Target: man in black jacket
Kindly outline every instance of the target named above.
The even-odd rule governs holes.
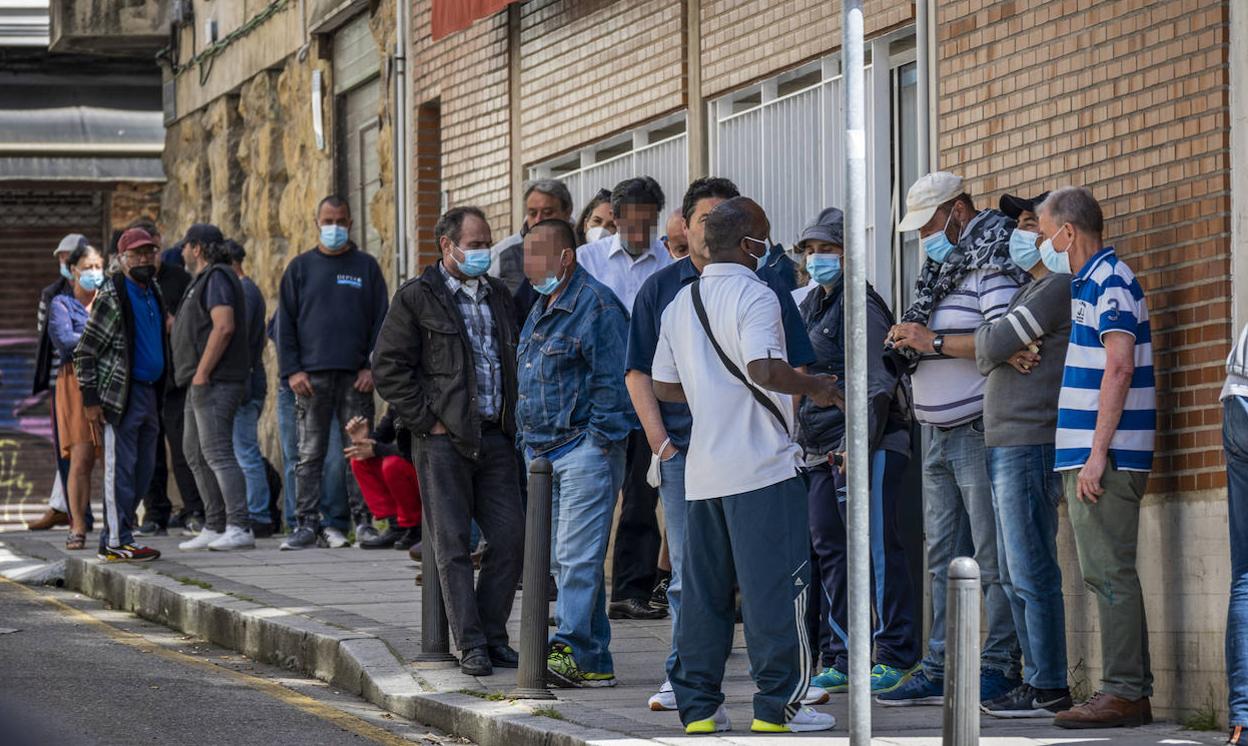
[[[378,336],[373,361],[377,390],[395,409],[413,437],[414,459],[422,491],[426,544],[432,540],[450,628],[461,653],[462,672],[476,676],[492,674],[493,666],[516,667],[519,656],[509,647],[506,628],[521,570],[523,535],[515,446],[514,412],[517,396],[516,350],[518,331],[510,294],[502,281],[484,275],[489,266],[491,235],[484,213],[476,207],[458,207],[445,213],[434,228],[443,259],[400,288]],[[469,539],[473,519],[487,540],[479,581],[474,588]]]

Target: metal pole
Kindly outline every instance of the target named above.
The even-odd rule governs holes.
[[[555,699],[554,695],[547,689],[545,679],[548,644],[548,628],[551,537],[552,485],[552,468],[549,459],[540,457],[533,460],[529,468],[521,622],[520,656],[516,688],[510,696],[519,699]]]
[[[917,138],[916,136],[918,171],[920,177],[930,172],[929,151],[930,143],[929,139],[928,78],[929,61],[928,54],[930,39],[928,32],[928,0],[916,0],[916,35],[917,39],[916,60],[916,78]]]
[[[848,652],[849,730],[851,746],[869,746],[871,734],[870,676],[872,635],[870,597],[869,500],[869,455],[867,391],[868,348],[867,337],[867,254],[864,32],[862,0],[843,0],[843,73],[846,121],[845,270],[845,338],[848,342],[846,368],[846,410],[848,430],[848,480],[847,511],[849,626]]]
[[[397,0],[396,5],[396,19],[394,70],[395,79],[394,134],[394,166],[393,171],[395,198],[395,264],[397,280],[401,282],[409,276],[408,239],[408,204],[411,182],[409,148],[410,139],[407,88],[406,50],[408,35],[408,2]]]
[[[979,567],[971,557],[957,557],[949,564],[947,580],[947,607],[945,689],[943,712],[943,745],[948,746],[975,746],[979,742],[980,666],[980,601],[981,591]]]
[[[456,658],[449,653],[449,632],[442,589],[440,583],[430,517],[427,510],[422,517],[422,550],[421,649],[415,660],[424,663],[442,663],[455,662]]]

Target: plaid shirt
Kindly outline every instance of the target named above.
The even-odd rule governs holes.
[[[74,354],[74,367],[85,405],[100,405],[107,420],[115,425],[119,422],[127,407],[132,364],[133,330],[127,328],[124,306],[129,299],[117,289],[125,284],[124,275],[118,273],[109,277],[100,288],[92,305],[91,314]],[[152,282],[158,307],[163,315],[163,304],[160,299],[159,286]],[[162,342],[166,363],[169,358],[166,339]]]
[[[490,289],[486,280],[478,280],[475,295],[470,293],[465,283],[450,275],[440,262],[439,266],[448,289],[456,301],[465,325],[473,357],[473,364],[477,387],[478,408],[483,419],[487,421],[498,421],[502,405],[501,360],[498,345],[494,317],[486,299]]]

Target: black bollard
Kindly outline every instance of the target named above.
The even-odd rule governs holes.
[[[449,631],[441,585],[437,568],[433,536],[428,511],[422,517],[421,566],[422,570],[421,629],[421,650],[414,660],[424,663],[452,663],[457,660],[449,651]]]
[[[552,486],[552,468],[549,459],[541,457],[533,460],[529,468],[521,620],[520,658],[517,676],[517,687],[510,696],[517,699],[554,699],[554,695],[547,689],[545,678],[548,647],[548,585],[550,580]]]

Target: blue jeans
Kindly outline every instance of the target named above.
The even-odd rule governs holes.
[[[661,484],[658,489],[663,508],[671,574],[667,594],[672,625],[671,651],[666,661],[665,670],[669,676],[677,656],[675,632],[681,608],[682,583],[681,579],[684,562],[684,546],[687,505],[685,497],[685,471],[686,455],[684,451],[678,451],[675,455],[660,464]]]
[[[1017,678],[1019,651],[1009,601],[1004,592],[998,570],[995,514],[993,509],[991,483],[987,471],[982,418],[947,430],[930,428],[930,443],[923,464],[924,521],[931,588],[932,612],[928,654],[923,663],[928,678],[935,681],[943,680],[944,668],[948,565],[955,556],[973,556],[979,566],[988,628],[981,656],[981,667],[998,670],[1009,678]]]
[[[987,460],[997,518],[998,563],[1002,586],[1010,603],[1013,619],[1024,658],[1023,681],[1039,689],[1061,689],[1067,687],[1067,668],[1064,607],[1061,570],[1058,561],[1056,542],[1058,527],[1057,506],[1063,498],[1062,476],[1054,470],[1055,453],[1053,444],[987,448]]]
[[[613,662],[609,649],[611,632],[606,609],[605,574],[604,563],[611,530],[615,501],[623,481],[625,461],[624,441],[613,444],[605,456],[591,438],[585,437],[579,445],[552,463],[552,566],[559,590],[555,615],[557,627],[550,641],[569,645],[580,670],[596,673],[614,673]]]
[[[264,525],[271,523],[269,504],[270,497],[266,471],[258,440],[258,421],[264,401],[252,399],[244,402],[237,411],[234,423],[233,436],[234,449],[236,458],[245,478],[248,510],[252,524]]]
[[[335,417],[331,423],[329,439],[322,474],[322,489],[320,507],[322,526],[331,526],[345,532],[350,529],[350,515],[347,507],[346,484],[346,462],[343,453],[342,430]],[[288,527],[294,528],[297,523],[295,469],[298,458],[298,438],[295,414],[295,395],[287,386],[279,386],[277,411],[283,460],[283,499],[285,521]]]
[[[104,509],[104,524],[99,533],[99,551],[134,543],[133,530],[135,524],[135,509],[148,489],[155,466],[156,443],[159,436],[159,421],[157,395],[154,385],[132,380],[127,406],[118,424],[105,424],[103,429],[104,481],[102,486]]]
[[[1229,699],[1229,726],[1248,726],[1248,398],[1232,396],[1223,401],[1223,437],[1227,466],[1228,488],[1228,519],[1230,535],[1231,587],[1226,638],[1226,653]]]

